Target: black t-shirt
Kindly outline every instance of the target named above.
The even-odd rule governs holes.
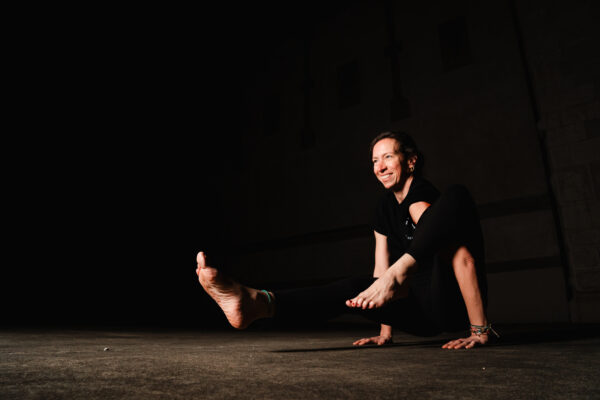
[[[407,196],[400,204],[392,191],[387,191],[380,201],[376,209],[373,227],[375,231],[387,237],[390,264],[393,263],[404,254],[410,245],[416,226],[409,213],[409,207],[414,203],[422,201],[433,204],[441,194],[431,183],[423,178],[415,176],[412,181]]]

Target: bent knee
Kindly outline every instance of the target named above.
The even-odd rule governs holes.
[[[452,260],[452,264],[454,268],[467,268],[475,266],[475,260],[473,256],[467,248],[466,246],[460,246],[456,251],[454,255]]]

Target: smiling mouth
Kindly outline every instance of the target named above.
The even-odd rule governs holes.
[[[381,175],[380,178],[382,180],[386,180],[390,178],[392,174],[387,174],[385,175]]]

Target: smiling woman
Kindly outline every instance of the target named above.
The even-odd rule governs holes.
[[[414,334],[430,335],[445,331],[455,331],[470,325],[470,336],[448,342],[442,348],[470,348],[488,343],[492,329],[486,316],[487,292],[481,227],[474,202],[466,188],[459,185],[451,186],[442,194],[429,182],[419,175],[424,161],[413,139],[404,132],[384,132],[373,139],[370,148],[374,174],[387,191],[378,205],[373,226],[375,241],[375,262],[373,276],[353,277],[322,286],[278,291],[259,290],[244,286],[226,277],[207,261],[204,253],[200,252],[197,257],[198,267],[196,271],[201,285],[220,307],[233,327],[243,329],[257,319],[268,318],[283,321],[307,322],[331,318],[344,312],[357,313],[382,324],[379,335],[354,341],[355,345],[392,343],[392,326]]]

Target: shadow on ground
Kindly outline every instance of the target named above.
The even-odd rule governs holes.
[[[111,399],[189,399],[193,398],[232,399],[258,398],[267,399],[327,399],[430,398],[491,399],[536,398],[553,399],[576,398],[600,398],[600,389],[597,384],[600,379],[600,335],[597,325],[496,326],[502,338],[496,345],[468,350],[445,350],[438,348],[447,340],[463,336],[464,332],[423,338],[402,334],[394,334],[394,344],[380,347],[355,347],[350,344],[358,338],[374,335],[377,326],[349,326],[316,330],[266,330],[255,328],[247,331],[194,329],[105,328],[101,329],[0,329],[0,399],[51,399],[62,398]]]

